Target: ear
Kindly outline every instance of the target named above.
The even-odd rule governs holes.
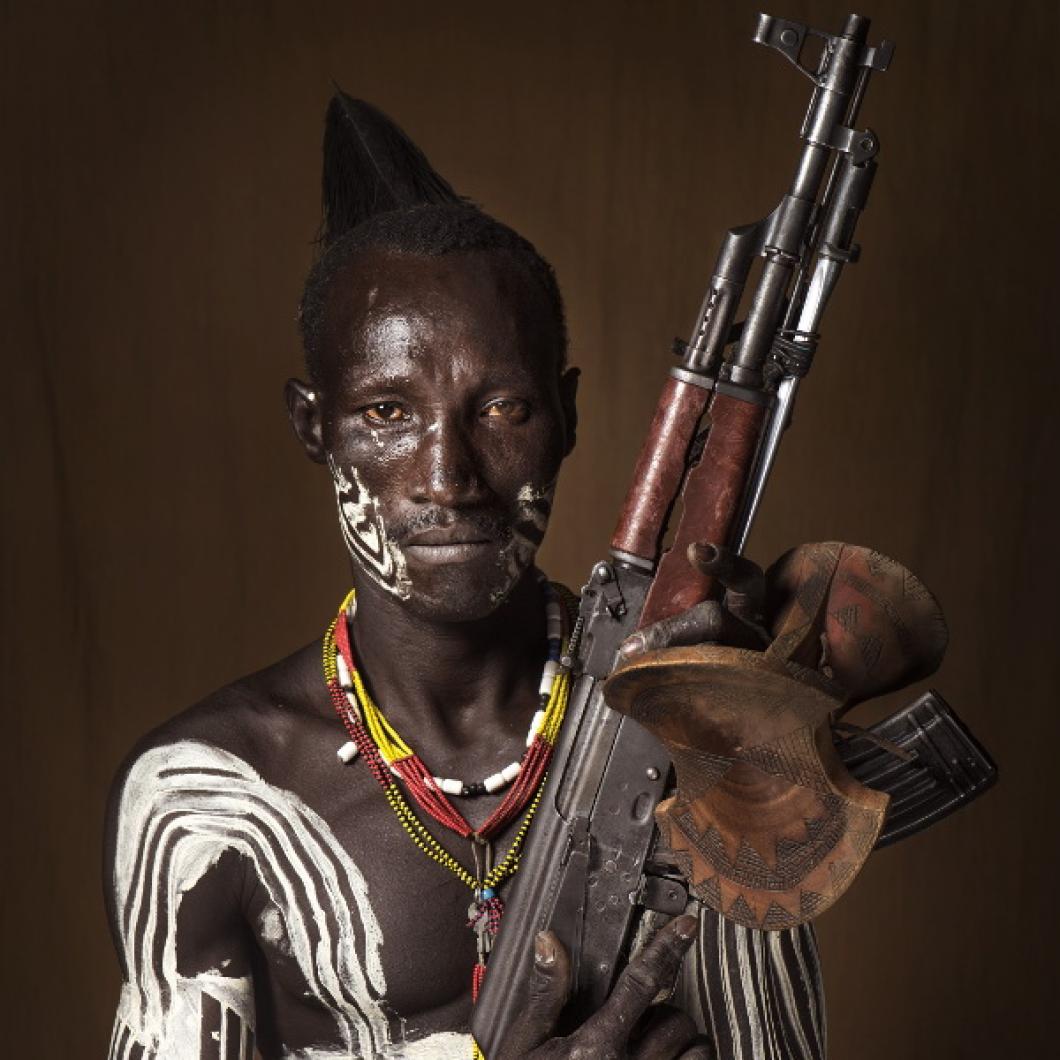
[[[577,422],[578,418],[576,403],[576,398],[580,373],[580,369],[572,367],[565,370],[559,379],[559,390],[561,405],[566,426],[566,446],[564,456],[569,455],[575,447]]]
[[[289,379],[285,385],[285,395],[290,422],[297,437],[309,458],[315,462],[322,464],[326,462],[326,452],[323,436],[323,417],[321,395],[315,389],[296,379]]]

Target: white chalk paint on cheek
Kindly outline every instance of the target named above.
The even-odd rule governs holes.
[[[407,600],[411,594],[411,582],[408,576],[406,557],[396,542],[389,538],[377,504],[361,478],[356,468],[351,466],[347,474],[328,453],[327,460],[332,476],[339,513],[340,525],[346,545],[354,561],[380,586],[400,599]]]
[[[544,486],[536,487],[531,483],[524,484],[520,489],[517,495],[517,500],[522,514],[534,521],[538,521],[542,531],[547,523],[556,487],[556,479]],[[543,515],[544,522],[539,521]],[[539,509],[544,505],[543,512]]]
[[[501,553],[500,562],[505,571],[505,584],[490,594],[490,600],[497,605],[505,599],[526,569],[531,565],[546,531],[556,486],[554,480],[542,487],[536,487],[531,483],[523,484],[517,495],[517,515],[512,528],[512,534]]]
[[[177,920],[181,899],[230,850],[249,861],[270,898],[269,933],[283,936],[306,984],[306,992],[332,1014],[345,1055],[385,1055],[392,1042],[391,1019],[383,1000],[385,985],[380,956],[382,939],[364,878],[332,834],[326,822],[293,794],[269,785],[243,760],[211,745],[186,741],[145,752],[132,767],[121,794],[114,880],[122,950],[127,973],[112,1045],[111,1060],[121,1060],[140,1044],[146,1057],[163,1056],[168,1060],[199,1060],[203,1028],[217,1027],[218,1040],[236,1042],[242,1059],[254,1026],[253,993],[250,979],[225,976],[213,969],[189,978],[178,973]]]

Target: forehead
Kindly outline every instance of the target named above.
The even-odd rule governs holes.
[[[364,370],[383,370],[399,361],[460,357],[501,366],[556,372],[559,354],[548,298],[533,277],[506,252],[476,251],[430,256],[382,250],[362,251],[336,275],[330,286],[328,305],[328,345],[342,377]]]

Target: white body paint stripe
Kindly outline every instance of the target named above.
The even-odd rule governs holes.
[[[253,982],[211,971],[189,978],[179,974],[177,919],[181,900],[227,851],[248,859],[271,899],[268,933],[285,940],[311,994],[332,1013],[343,1049],[298,1051],[287,1055],[298,1060],[362,1057],[449,1058],[464,1060],[470,1054],[470,1035],[452,1031],[413,1042],[391,1040],[396,1022],[385,1009],[380,926],[369,903],[366,882],[324,820],[294,794],[266,783],[247,763],[230,753],[200,742],[184,741],[146,752],[131,768],[121,794],[114,875],[122,950],[129,977],[124,987],[108,1055],[115,1060],[154,1060],[229,1060],[228,1037],[238,1043],[239,1060],[253,1060]],[[217,1041],[216,1049],[202,1052],[202,1040]]]
[[[336,841],[325,822],[295,796],[267,784],[241,759],[203,743],[183,742],[147,752],[135,763],[122,792],[114,879],[129,979],[123,997],[122,1016],[140,1044],[165,1051],[172,1060],[199,1057],[198,1000],[202,992],[217,998],[223,1010],[253,1025],[252,992],[249,981],[208,974],[189,980],[179,976],[176,929],[180,899],[225,852],[234,851],[251,861],[279,912],[295,959],[312,993],[324,1000],[335,1018],[341,1039],[351,1052],[369,1056],[390,1043],[389,1020],[380,1001],[386,988],[379,955],[381,938],[362,875]]]
[[[456,1032],[441,1032],[415,1042],[397,1043],[378,1055],[381,1060],[468,1060],[471,1054],[472,1040],[470,1035]],[[350,1060],[350,1053],[321,1049],[309,1049],[283,1053],[283,1060]]]

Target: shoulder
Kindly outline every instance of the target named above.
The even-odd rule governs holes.
[[[313,816],[287,788],[299,772],[307,747],[327,732],[330,745],[335,742],[336,719],[328,714],[327,694],[319,671],[319,644],[309,646],[274,665],[227,685],[140,738],[120,766],[113,781],[107,810],[104,846],[105,885],[108,892],[119,905],[151,879],[172,878],[182,893],[207,875],[225,877],[230,894],[240,891],[244,882],[241,866],[262,849],[262,844],[277,841],[278,823]]]
[[[230,683],[162,723],[139,739],[118,768],[112,787],[112,799],[151,763],[202,761],[203,765],[215,760],[238,759],[255,768],[285,758],[317,725],[333,723],[319,667],[320,646],[319,641],[264,669]]]
[[[319,643],[310,645],[272,666],[227,685],[142,736],[119,766],[111,787],[106,819],[105,862],[112,866],[123,857],[135,857],[140,847],[187,828],[191,820],[208,832],[208,820],[234,816],[261,802],[279,776],[292,774],[292,764],[303,757],[306,744],[320,739],[321,730],[333,735],[336,725],[319,670]]]

